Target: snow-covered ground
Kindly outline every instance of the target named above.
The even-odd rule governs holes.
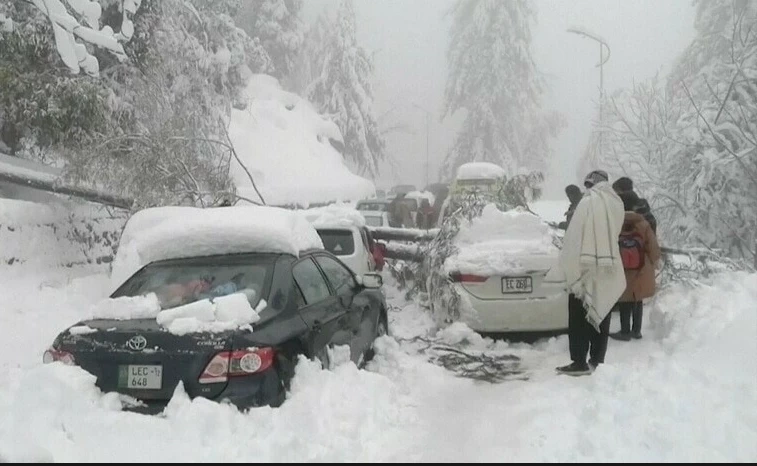
[[[482,338],[458,324],[436,333],[430,318],[414,304],[405,302],[388,276],[387,293],[393,308],[390,315],[392,336],[379,341],[377,358],[363,371],[346,362],[327,372],[308,360],[300,361],[289,400],[279,409],[259,408],[246,414],[202,399],[191,401],[178,391],[163,418],[121,412],[118,396],[98,393],[91,376],[75,367],[41,364],[42,353],[58,331],[73,322],[109,292],[109,281],[102,269],[48,269],[34,275],[18,275],[12,267],[0,267],[0,292],[5,299],[0,314],[3,337],[0,341],[0,461],[121,461],[126,462],[203,461],[374,461],[757,461],[757,325],[757,274],[728,273],[697,289],[672,288],[647,305],[643,340],[627,342],[611,341],[606,364],[589,377],[558,376],[553,368],[568,361],[567,337],[552,338],[535,344],[496,342]]]

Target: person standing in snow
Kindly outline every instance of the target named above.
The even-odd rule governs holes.
[[[633,182],[629,177],[621,177],[613,183],[613,187],[618,194],[620,195],[627,192],[632,193],[638,199],[637,203],[634,207],[633,211],[641,214],[650,225],[654,234],[657,235],[657,223],[656,219],[652,213],[651,208],[647,200],[639,197],[637,193],[634,191]]]
[[[558,225],[558,228],[566,230],[570,222],[574,212],[583,195],[580,188],[578,186],[571,184],[565,188],[565,192],[568,199],[570,203],[569,207],[565,214],[566,220],[562,222]]]
[[[632,191],[627,191],[620,194],[626,211],[622,232],[626,240],[622,242],[627,246],[626,262],[631,262],[626,266],[625,273],[627,286],[617,305],[620,313],[621,331],[609,335],[616,340],[628,341],[632,338],[642,339],[641,329],[643,312],[643,299],[650,298],[655,294],[656,288],[655,271],[658,267],[661,256],[660,247],[651,226],[642,215],[634,211],[639,202],[638,196]]]
[[[575,210],[564,237],[558,264],[548,272],[544,282],[560,283],[569,291],[569,343],[571,364],[557,368],[558,372],[571,375],[588,375],[600,364],[605,362],[611,317],[610,312],[626,288],[624,269],[619,250],[618,239],[624,220],[624,207],[620,198],[610,185],[607,173],[599,169],[588,174],[584,182],[587,190]],[[587,352],[591,356],[587,364]]]

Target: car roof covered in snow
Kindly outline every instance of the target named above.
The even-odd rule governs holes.
[[[470,162],[462,165],[457,169],[456,180],[475,180],[480,179],[495,180],[505,176],[505,170],[501,167],[495,164],[487,162]]]
[[[210,208],[182,207],[161,207],[145,209],[134,214],[127,223],[121,237],[111,276],[114,286],[118,286],[146,264],[161,260],[226,254],[258,252],[291,254],[297,257],[304,250],[324,248],[316,229],[299,212],[280,208],[259,206],[233,206]]]

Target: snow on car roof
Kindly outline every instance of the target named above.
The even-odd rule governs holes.
[[[488,179],[498,179],[505,176],[505,170],[501,167],[495,164],[486,162],[473,162],[461,165],[457,170],[456,179],[461,180]]]
[[[553,266],[560,251],[554,243],[554,230],[538,216],[520,209],[516,209],[505,212],[498,210],[494,204],[488,204],[483,210],[481,216],[476,218],[471,222],[464,222],[454,240],[458,252],[445,260],[445,271],[485,275],[486,276],[511,273],[523,273],[529,270],[544,270]]]
[[[298,211],[316,228],[329,227],[353,227],[360,228],[365,226],[365,220],[361,212],[357,210],[353,207],[345,204],[332,204],[328,206]]]
[[[111,276],[113,285],[117,287],[143,266],[159,260],[250,252],[288,253],[297,256],[302,250],[323,248],[322,241],[313,227],[299,212],[273,207],[251,206],[235,206],[211,208],[181,207],[161,207],[145,209],[134,214],[127,223],[121,237]]]

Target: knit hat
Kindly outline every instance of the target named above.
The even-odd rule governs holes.
[[[587,175],[584,181],[584,184],[588,189],[596,184],[604,181],[605,182],[609,181],[609,177],[606,171],[599,170],[594,170]]]

